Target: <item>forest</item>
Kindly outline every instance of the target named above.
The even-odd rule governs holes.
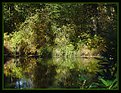
[[[61,88],[61,89],[65,88],[88,89],[117,89],[118,87],[118,43],[117,45],[118,39],[118,7],[118,3],[3,3],[2,8],[3,6],[3,30],[4,38],[3,36],[4,44],[4,87],[7,88],[16,88],[14,89],[20,88],[24,89],[29,88]],[[23,85],[19,82],[21,81],[24,83]],[[30,82],[32,87],[29,86]],[[25,84],[25,81],[29,83]],[[11,83],[11,85],[8,84]]]

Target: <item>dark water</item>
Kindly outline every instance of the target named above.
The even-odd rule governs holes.
[[[97,73],[100,72],[100,66],[98,63],[101,61],[95,58],[54,58],[50,59],[32,58],[24,58],[20,57],[22,58],[11,58],[5,62],[4,67],[4,87],[7,88],[21,89],[32,88],[71,88],[82,88],[87,86],[93,82],[96,82],[97,78]]]

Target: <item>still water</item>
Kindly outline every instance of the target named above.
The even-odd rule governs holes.
[[[4,87],[7,88],[21,89],[46,88],[83,88],[89,85],[93,82],[96,82],[97,78],[97,73],[100,72],[100,66],[98,63],[101,61],[95,58],[56,58],[48,59],[34,58],[30,58],[26,57],[26,58],[21,57],[19,58],[10,58],[4,62]]]

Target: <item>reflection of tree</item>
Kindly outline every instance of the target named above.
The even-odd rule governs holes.
[[[32,74],[34,70],[34,69],[36,66],[36,59],[34,58],[30,58],[26,57],[28,58],[19,58],[19,61],[22,63],[20,64],[23,70],[23,73],[27,76],[25,77],[31,78],[33,74]]]
[[[96,80],[95,77],[96,77],[96,73],[99,71],[98,66],[98,60],[92,58],[88,59],[79,58],[73,59],[75,58],[65,58],[67,59],[61,58],[55,58],[57,59],[53,59],[54,64],[58,65],[57,66],[56,71],[57,73],[55,77],[56,79],[55,83],[57,87],[68,88],[80,88],[81,86],[83,87],[85,86],[82,86],[85,80],[85,84],[87,87],[90,83],[91,84],[92,81]]]
[[[54,79],[55,74],[56,74],[55,70],[55,66],[51,65],[50,65],[45,61],[42,60],[41,62],[37,63],[37,65],[34,70],[34,74],[33,72],[34,75],[33,80],[34,88],[46,88],[52,86]]]
[[[99,68],[98,61],[100,61],[93,58],[54,58],[50,60],[46,59],[47,60],[42,59],[28,58],[20,58],[18,59],[13,59],[5,63],[4,68],[4,74],[8,77],[9,77],[6,82],[10,82],[10,83],[15,82],[17,81],[10,81],[11,77],[14,79],[17,78],[19,78],[19,80],[23,78],[31,80],[32,84],[33,82],[32,87],[35,88],[46,88],[51,87],[56,88],[54,87],[69,88],[85,88],[89,87],[89,85],[93,82],[97,81],[96,74],[100,71]]]
[[[6,85],[9,81],[9,83],[13,83],[16,82],[16,78],[20,79],[23,78],[27,78],[32,79],[30,78],[34,75],[32,74],[34,69],[34,68],[36,64],[36,59],[34,58],[16,58],[18,59],[14,58],[16,59],[12,59],[8,61],[4,64],[4,71],[5,77],[3,78],[7,81],[4,82],[6,82],[5,86],[8,86]],[[15,84],[14,85],[15,87]]]

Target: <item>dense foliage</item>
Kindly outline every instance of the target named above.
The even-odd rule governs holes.
[[[49,57],[71,57],[69,58],[76,57],[88,56],[90,57],[94,56],[101,57],[105,58],[110,63],[106,64],[101,63],[102,67],[103,65],[105,70],[98,74],[102,76],[104,75],[103,79],[100,79],[104,84],[106,87],[110,88],[113,86],[108,85],[104,79],[114,80],[117,77],[114,75],[117,70],[116,64],[117,60],[117,4],[101,3],[92,4],[72,3],[34,3],[36,4],[28,3],[4,3],[3,5],[3,9],[4,31],[4,45],[5,55],[14,56],[27,56],[34,55],[42,57],[40,58]],[[18,70],[22,70],[18,68],[14,71]],[[21,78],[21,75],[17,76]],[[113,71],[114,73],[111,72]]]

